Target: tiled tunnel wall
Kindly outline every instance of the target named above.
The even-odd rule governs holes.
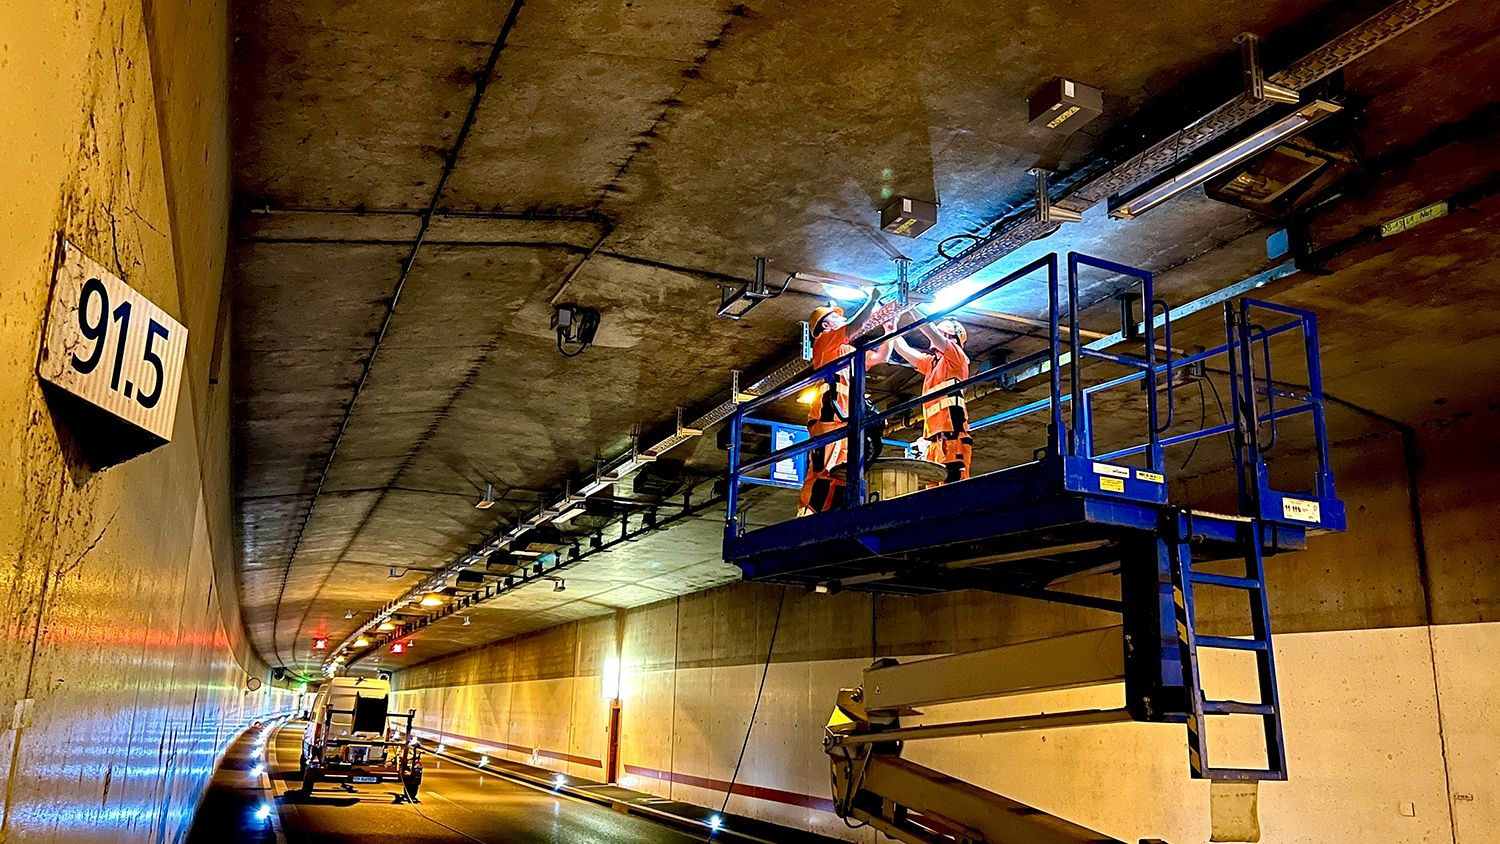
[[[249,677],[269,680],[244,636],[234,578],[229,496],[228,383],[219,380],[220,312],[228,213],[227,8],[223,1],[98,3],[61,1],[10,5],[0,37],[0,180],[0,464],[0,601],[0,781],[6,784],[0,841],[180,841],[227,738],[261,713],[291,708],[295,703],[285,690],[246,691]],[[190,332],[173,440],[162,448],[104,471],[93,471],[76,456],[79,439],[92,435],[55,416],[35,375],[58,236],[64,236],[185,324]]]
[[[1419,485],[1427,555],[1419,564],[1401,441],[1395,434],[1347,444],[1334,454],[1343,496],[1351,505],[1349,533],[1313,538],[1309,551],[1267,561],[1291,781],[1262,785],[1260,816],[1266,841],[1486,842],[1500,823],[1494,779],[1500,760],[1496,710],[1500,703],[1500,560],[1494,541],[1495,416],[1490,413],[1420,430]],[[732,777],[736,785],[728,809],[856,840],[875,840],[869,830],[849,831],[828,810],[828,767],[821,749],[822,730],[839,687],[855,685],[872,656],[908,656],[968,650],[1110,623],[1108,615],[975,593],[911,599],[808,595],[759,585],[739,584],[548,630],[409,669],[397,676],[402,707],[416,707],[421,724],[447,741],[588,778],[600,779],[606,752],[606,679],[620,663],[622,785],[717,808]],[[1119,837],[1208,840],[1208,785],[1189,779],[1184,734],[1180,726],[1124,725],[909,744],[907,753],[915,759]],[[781,618],[765,686],[738,776],[734,774],[779,607]],[[1114,705],[1093,689],[1053,699],[1056,707]],[[942,718],[982,717],[1004,712],[995,703],[947,707]],[[1234,633],[1225,608],[1209,605],[1207,624]]]

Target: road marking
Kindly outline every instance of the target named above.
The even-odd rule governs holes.
[[[419,794],[420,798],[425,799],[429,797],[435,798],[458,809],[471,813],[475,810],[456,801],[449,798],[434,790],[428,789],[423,789]]]

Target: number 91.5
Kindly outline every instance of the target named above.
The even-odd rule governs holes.
[[[121,378],[130,323],[131,302],[120,302],[111,312],[108,290],[98,278],[91,277],[82,285],[77,309],[80,333],[94,345],[86,356],[71,355],[71,365],[77,372],[86,375],[94,371],[102,360],[112,323],[118,325],[109,388],[135,399],[143,408],[152,409],[160,399],[165,378],[163,361],[153,348],[157,339],[168,340],[169,329],[153,319],[149,319],[141,359],[155,371],[155,381],[149,392],[143,388],[138,390],[128,379],[121,390]]]

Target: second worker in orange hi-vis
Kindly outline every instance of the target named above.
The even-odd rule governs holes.
[[[923,438],[928,441],[924,459],[944,466],[948,472],[945,484],[969,478],[973,440],[969,427],[966,406],[962,393],[958,391],[937,397],[923,403]],[[924,376],[922,390],[924,395],[969,378],[969,359],[964,349],[968,331],[956,320],[947,317],[932,326],[925,324],[919,328],[932,345],[927,350],[914,347],[898,336],[894,341],[895,350]]]
[[[812,367],[817,369],[855,351],[849,340],[861,334],[875,309],[878,297],[871,291],[866,302],[846,321],[842,308],[835,305],[821,306],[812,312],[809,321],[812,338]],[[845,480],[836,476],[847,460],[847,440],[839,440],[808,452],[807,467],[799,501],[798,516],[830,510],[842,505],[847,486]],[[850,406],[849,368],[845,367],[838,374],[832,389],[827,382],[816,384],[808,413],[807,428],[813,438],[840,428],[846,424]],[[866,366],[886,362],[890,347],[883,343],[880,348],[866,352]]]

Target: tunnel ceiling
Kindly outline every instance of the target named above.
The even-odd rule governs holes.
[[[819,299],[795,289],[738,322],[714,318],[720,279],[748,277],[753,256],[768,255],[777,270],[821,270],[889,280],[898,249],[921,271],[936,264],[940,239],[987,226],[1028,196],[1027,169],[1040,163],[1065,173],[1096,156],[1130,116],[1186,85],[1219,91],[1184,105],[1183,121],[1236,92],[1231,39],[1239,32],[1284,33],[1280,42],[1312,45],[1358,20],[1361,3],[1189,1],[1158,17],[1129,4],[764,2],[572,0],[433,0],[421,4],[272,0],[238,5],[234,26],[235,252],[233,376],[241,591],[254,642],[272,664],[315,668],[312,635],[342,639],[371,613],[593,464],[625,448],[631,431],[662,431],[677,406],[705,408],[727,394],[730,369],[761,371],[796,354],[798,322]],[[1330,391],[1412,424],[1449,412],[1500,357],[1491,327],[1474,316],[1497,303],[1497,208],[1489,201],[1461,221],[1347,254],[1335,274],[1287,284],[1277,295],[1324,311]],[[1405,35],[1347,71],[1346,86],[1367,117],[1359,132],[1366,156],[1403,151],[1375,186],[1315,218],[1334,237],[1473,185],[1493,167],[1494,123],[1472,125],[1499,98],[1500,27],[1484,3],[1469,0]],[[1017,258],[1071,247],[1160,271],[1166,293],[1180,300],[1265,269],[1265,220],[1192,194],[1129,224],[1091,213],[1083,225],[1026,248]],[[462,636],[475,642],[730,581],[736,573],[719,561],[716,529],[676,528],[677,543],[640,543],[585,571],[569,601],[519,593],[478,614]],[[1056,75],[1104,88],[1106,114],[1067,138],[1026,125],[1026,96]],[[942,223],[916,241],[879,234],[876,210],[895,194],[942,200]],[[559,356],[549,321],[553,301],[579,302],[604,314],[596,346],[577,358]],[[1457,124],[1452,143],[1469,141],[1470,169],[1422,165],[1432,124]],[[500,503],[487,511],[472,506],[489,482]]]

